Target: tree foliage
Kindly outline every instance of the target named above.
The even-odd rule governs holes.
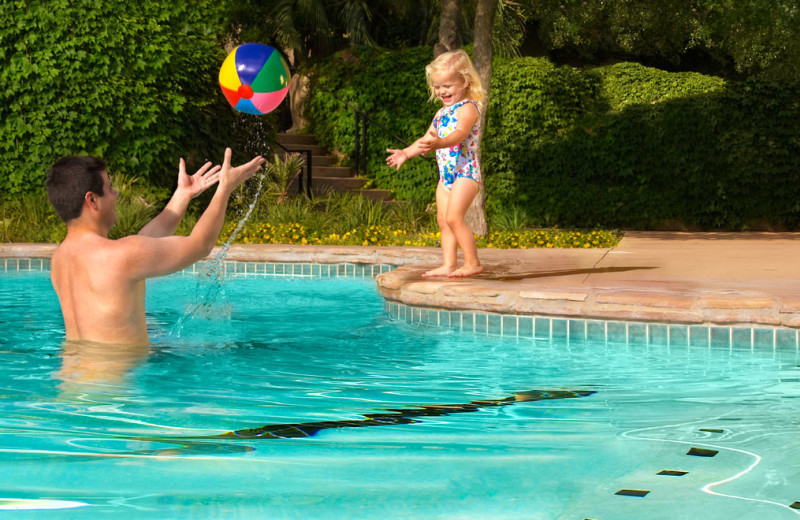
[[[549,50],[575,53],[584,60],[595,62],[610,58],[632,59],[674,68],[699,69],[741,76],[756,76],[773,79],[800,78],[796,64],[800,59],[800,7],[795,0],[664,0],[657,2],[646,0],[527,0],[531,21],[537,22],[538,34]],[[698,56],[701,62],[691,61]]]
[[[240,0],[231,4],[231,21],[232,31],[238,40],[271,43],[292,54],[297,65],[314,62],[353,45],[395,49],[432,45],[439,39],[440,16],[443,2],[438,0]],[[514,0],[498,0],[498,10],[493,29],[496,52],[503,56],[516,55],[523,40],[526,11],[522,3]],[[472,42],[475,17],[478,0],[464,0],[460,2],[457,39],[464,43]]]

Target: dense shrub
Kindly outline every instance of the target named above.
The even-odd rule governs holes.
[[[695,204],[698,211],[706,211],[707,198],[692,202],[691,173],[707,171],[704,165],[712,160],[718,147],[708,141],[703,148],[693,136],[707,127],[707,114],[684,105],[685,101],[722,89],[723,81],[698,74],[673,74],[631,63],[623,63],[582,72],[571,67],[557,67],[546,60],[525,58],[495,62],[488,134],[484,141],[484,162],[491,177],[487,180],[488,208],[496,212],[507,206],[522,206],[535,223],[571,226],[590,226],[600,224],[610,226],[647,227],[669,219],[686,218],[685,210]]]
[[[756,227],[798,228],[800,221],[797,187],[800,180],[800,101],[800,85],[748,81],[725,84],[720,80],[695,74],[672,74],[629,64],[622,64],[585,73],[601,79],[602,100],[608,106],[594,105],[600,112],[587,111],[572,128],[530,141],[525,135],[502,131],[502,125],[491,126],[484,157],[499,177],[487,182],[490,208],[515,203],[526,208],[528,213],[564,226],[605,226],[639,228],[683,227],[709,229],[750,229]],[[503,162],[510,150],[520,163]],[[539,106],[532,102],[526,107],[533,111]]]
[[[231,114],[218,90],[216,75],[225,54],[220,43],[223,25],[220,21],[220,2],[209,0],[142,0],[134,3],[126,0],[58,0],[38,1],[5,0],[0,16],[0,193],[16,193],[41,189],[47,168],[61,155],[86,153],[106,157],[112,172],[126,172],[159,181],[164,174],[173,186],[178,155],[196,155],[200,161],[211,154],[221,156],[217,140],[226,134],[219,129],[229,127]]]

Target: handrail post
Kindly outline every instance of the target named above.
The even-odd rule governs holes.
[[[309,149],[305,150],[306,160],[306,176],[307,180],[306,185],[306,191],[308,199],[312,199],[312,171],[313,165],[312,156],[312,150]]]
[[[304,190],[303,174],[302,170],[298,173],[297,177],[298,181],[298,193],[302,193],[306,190]]]
[[[365,177],[367,176],[368,152],[368,131],[367,133],[368,123],[366,112],[363,115],[363,176]]]
[[[358,110],[354,108],[354,142],[355,146],[354,151],[354,156],[356,171],[357,176],[360,169],[360,115]]]

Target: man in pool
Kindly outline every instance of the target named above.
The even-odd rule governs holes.
[[[61,305],[67,341],[126,344],[149,344],[145,316],[145,279],[176,272],[207,256],[217,241],[223,225],[229,197],[234,190],[258,171],[265,160],[259,156],[240,166],[231,167],[231,149],[226,149],[222,166],[205,165],[193,175],[187,175],[184,160],[180,160],[177,188],[167,206],[137,234],[116,240],[108,239],[108,232],[117,221],[116,207],[117,193],[113,188],[103,159],[89,156],[65,157],[57,161],[48,172],[46,187],[49,199],[59,216],[67,224],[67,236],[54,253],[51,262],[51,279]],[[216,183],[217,187],[213,198],[188,236],[174,235],[191,199]]]

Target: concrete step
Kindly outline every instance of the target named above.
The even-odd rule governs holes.
[[[392,201],[392,196],[391,191],[387,190],[377,189],[361,189],[356,192],[369,199],[378,201],[382,201],[387,202]]]
[[[342,178],[334,177],[313,177],[312,182],[312,187],[315,191],[318,190],[332,189],[334,191],[342,191],[359,190],[367,183],[367,179],[355,177]]]
[[[328,191],[357,193],[369,199],[389,203],[393,202],[390,190],[372,189],[362,189],[369,179],[356,177],[352,168],[346,167],[332,166],[338,161],[325,148],[319,145],[314,137],[309,135],[277,134],[277,141],[285,148],[291,152],[300,152],[302,157],[306,157],[302,150],[311,150],[312,156],[312,186],[314,194],[321,195]],[[297,179],[292,181],[291,192],[297,192]],[[305,172],[303,179],[305,184]],[[285,153],[281,149],[280,153]]]
[[[302,155],[305,150],[311,150],[312,156],[320,156],[329,155],[329,153],[326,149],[321,146],[317,145],[305,144],[281,143],[288,151],[293,152],[300,152]]]
[[[312,168],[312,174],[313,178],[320,178],[333,177],[340,178],[353,177],[354,172],[353,172],[352,168],[346,167],[322,166],[318,166],[315,161]]]
[[[279,143],[285,145],[289,144],[296,145],[317,145],[318,143],[313,135],[307,135],[289,134],[281,133],[276,135],[276,139]]]
[[[330,155],[312,155],[313,166],[316,168],[318,166],[331,166],[337,162],[336,158]],[[300,152],[292,151],[287,152],[279,148],[276,153],[282,158],[287,153],[300,153],[301,158],[305,159],[305,154]]]
[[[341,187],[340,178],[312,178],[312,190],[315,195],[323,195],[327,192],[331,191],[340,192],[350,192],[354,194],[358,194],[368,199],[375,201],[380,201],[389,207],[402,204],[402,202],[395,201],[392,197],[391,191],[378,189],[362,189],[354,187],[355,183],[365,184],[365,179],[359,178],[351,178],[354,183],[349,187]],[[290,194],[294,194],[298,193],[298,179],[294,178],[291,183],[288,190]],[[306,179],[304,175],[303,180],[305,186]]]
[[[314,169],[318,166],[330,166],[336,163],[336,158],[330,155],[317,155],[312,157]]]

